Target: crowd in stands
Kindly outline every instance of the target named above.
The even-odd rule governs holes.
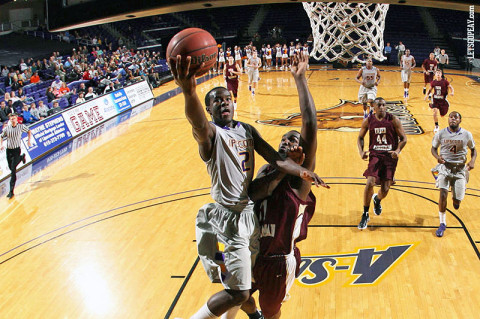
[[[30,124],[58,111],[89,100],[98,96],[118,89],[127,84],[133,83],[144,79],[148,81],[152,87],[156,87],[160,84],[159,71],[165,67],[165,61],[160,59],[160,53],[147,50],[136,51],[121,47],[116,50],[112,50],[111,45],[103,45],[96,43],[99,45],[89,47],[83,46],[73,49],[70,55],[62,56],[59,52],[55,52],[49,57],[42,60],[22,59],[17,66],[8,68],[2,65],[0,76],[0,113],[1,121],[5,124],[8,120],[8,114],[15,112],[20,115],[20,121]]]

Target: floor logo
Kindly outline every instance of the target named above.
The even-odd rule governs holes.
[[[370,248],[360,248],[357,252],[332,255],[308,256],[302,256],[299,275],[296,281],[303,286],[316,286],[325,284],[333,278],[336,271],[343,271],[347,272],[350,279],[345,286],[373,285],[377,284],[400,260],[406,256],[417,243],[412,244],[393,245],[383,249],[378,247]]]
[[[319,130],[333,130],[346,132],[359,131],[363,120],[363,109],[361,103],[355,101],[345,100],[341,99],[339,104],[332,107],[316,111],[317,115],[317,124]],[[387,112],[391,113],[399,118],[401,122],[406,134],[411,135],[419,135],[424,133],[424,131],[402,101],[387,101]],[[301,127],[301,118],[300,113],[294,113],[286,118],[281,119],[259,120],[256,122],[267,125]]]

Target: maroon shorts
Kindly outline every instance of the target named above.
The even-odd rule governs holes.
[[[295,257],[296,265],[293,269],[288,263],[284,256],[276,257],[265,257],[259,256],[256,261],[253,271],[253,276],[255,281],[252,285],[252,293],[257,290],[259,291],[259,302],[261,310],[265,317],[271,317],[278,313],[285,298],[288,292],[288,281],[297,275],[298,275],[301,258],[298,249],[295,249]]]
[[[449,103],[447,100],[443,99],[433,99],[433,103],[430,104],[430,108],[435,108],[439,109],[440,113],[440,114],[442,117],[446,115],[448,111],[449,107]]]
[[[368,167],[364,173],[363,176],[367,177],[371,176],[375,177],[377,185],[380,185],[382,181],[392,180],[393,181],[396,168],[399,159],[393,159],[389,153],[387,153],[384,155],[370,154]]]
[[[428,72],[426,75],[424,72],[424,83],[431,83],[433,81],[434,77],[434,73],[432,72]]]
[[[238,88],[239,83],[238,80],[228,80],[227,78],[227,89],[233,93],[234,97],[236,97],[237,96]]]

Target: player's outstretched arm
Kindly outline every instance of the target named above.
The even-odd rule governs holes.
[[[367,160],[368,158],[368,152],[364,151],[364,139],[368,130],[368,118],[367,118],[363,120],[361,128],[359,132],[359,135],[357,139],[357,145],[360,157],[364,160]]]
[[[400,121],[397,117],[394,116],[393,123],[393,125],[395,129],[399,139],[399,142],[396,150],[388,152],[391,154],[392,158],[398,158],[399,155],[401,151],[405,146],[407,142],[407,138],[402,125]]]
[[[176,83],[182,90],[185,100],[185,114],[192,127],[192,132],[195,139],[199,145],[200,153],[203,159],[208,159],[211,153],[213,136],[214,136],[214,128],[207,119],[205,112],[196,92],[196,85],[195,74],[199,68],[203,67],[204,63],[196,67],[191,67],[191,58],[190,56],[182,58],[179,54],[176,59],[170,58],[169,61],[170,68]]]

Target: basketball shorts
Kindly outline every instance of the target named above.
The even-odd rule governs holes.
[[[411,81],[411,74],[412,74],[411,70],[401,70],[401,76],[402,82],[410,83]]]
[[[272,56],[270,55],[266,55],[265,58],[271,60],[272,58]]]
[[[361,84],[358,95],[358,99],[360,103],[365,103],[369,100],[373,100],[376,98],[377,94],[377,88],[378,87],[374,86],[371,88],[367,88],[362,85]]]
[[[424,83],[431,83],[433,80],[434,76],[433,72],[428,72],[426,75],[424,72]]]
[[[248,74],[249,82],[253,82],[257,83],[259,78],[259,71],[258,69],[254,70],[255,69],[250,69],[247,74]]]
[[[239,80],[233,80],[235,81],[229,80],[227,78],[227,87],[228,91],[234,92],[232,93],[235,95],[237,95],[239,82],[237,81]]]
[[[219,63],[225,63],[225,58],[224,57],[220,57],[218,60]]]
[[[438,176],[436,180],[436,187],[440,189],[444,189],[448,191],[451,187],[453,198],[460,201],[464,199],[465,194],[466,190],[466,185],[468,181],[469,173],[465,165],[458,167],[448,167],[444,164],[439,164],[433,169],[438,171]]]
[[[281,307],[282,303],[289,299],[289,292],[294,282],[296,273],[297,265],[300,265],[300,254],[293,254],[293,251],[291,254],[284,256],[267,257],[259,256],[257,260],[253,271],[255,282],[253,285],[254,289],[259,291],[259,301],[262,312],[265,317],[271,317],[278,313]]]
[[[430,108],[435,108],[439,109],[440,113],[440,114],[442,117],[446,115],[448,112],[449,107],[449,103],[448,100],[444,99],[433,99],[433,101],[430,105]]]
[[[196,235],[198,254],[205,270],[208,276],[212,282],[221,282],[226,289],[239,290],[250,290],[252,281],[252,268],[258,253],[259,237],[259,227],[258,220],[253,211],[253,205],[252,203],[230,209],[223,206],[217,203],[210,203],[205,205],[199,210],[196,220]],[[218,241],[224,245],[224,263],[227,274],[221,272],[220,266],[216,257]]]
[[[282,57],[283,59],[287,59],[288,57],[288,55],[287,54],[283,54]]]
[[[396,169],[398,159],[393,159],[389,153],[379,155],[370,153],[368,166],[363,175],[363,176],[368,177],[372,176],[375,177],[375,181],[377,185],[380,185],[382,181],[392,180],[393,182]]]

